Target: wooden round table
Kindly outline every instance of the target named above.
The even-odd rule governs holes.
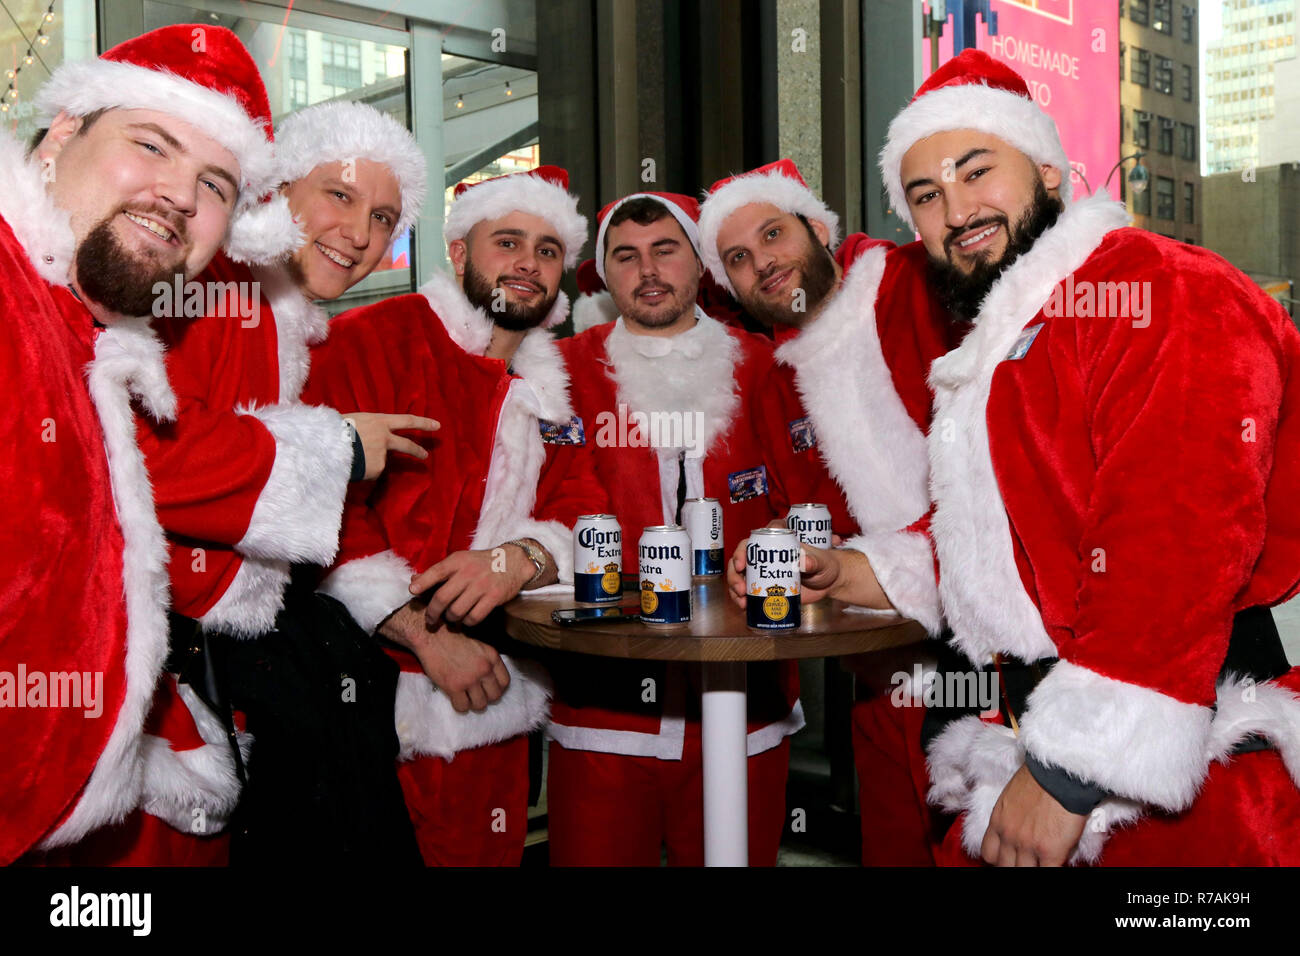
[[[677,626],[653,626],[626,619],[558,626],[550,616],[555,609],[600,606],[576,603],[571,593],[522,596],[505,606],[507,634],[520,641],[549,649],[616,658],[702,663],[701,729],[704,783],[705,866],[745,866],[748,862],[747,813],[735,809],[747,806],[746,662],[851,655],[923,641],[922,626],[893,612],[851,611],[842,602],[828,600],[803,608],[800,628],[776,633],[748,628],[744,612],[728,599],[723,578],[695,578],[692,588],[692,620]],[[636,604],[637,596],[625,580],[624,605]]]

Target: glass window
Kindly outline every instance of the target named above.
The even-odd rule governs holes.
[[[1158,140],[1157,149],[1161,154],[1172,155],[1173,151],[1174,129],[1174,120],[1163,117],[1159,117],[1158,130]]]
[[[455,185],[536,168],[540,163],[537,76],[532,70],[443,53],[442,57],[444,136],[444,183],[446,187],[445,202],[451,203]]]
[[[1132,22],[1142,25],[1148,25],[1149,21],[1150,7],[1150,0],[1131,0],[1129,7],[1129,15]]]
[[[1173,220],[1175,216],[1174,181],[1166,177],[1155,177],[1155,194],[1156,217],[1160,219]]]
[[[1122,81],[1125,76],[1126,45],[1121,42],[1119,49],[1118,59],[1119,65],[1119,76]]]
[[[1173,63],[1169,58],[1157,56],[1153,87],[1159,92],[1166,94],[1173,94]]]
[[[98,54],[97,45],[95,0],[64,0],[52,6],[48,0],[5,0],[4,13],[0,15],[0,68],[5,71],[0,83],[0,121],[13,137],[24,143],[29,142],[44,125],[33,101],[35,94],[53,70],[65,62],[93,58]]]
[[[1130,80],[1139,86],[1146,87],[1150,85],[1150,52],[1136,47],[1133,50],[1133,56],[1130,62]]]
[[[1189,225],[1195,223],[1195,185],[1190,182],[1184,182],[1184,222]]]
[[[1134,118],[1134,141],[1137,146],[1145,149],[1149,147],[1149,141],[1151,114],[1141,111],[1135,111]]]
[[[1184,3],[1181,10],[1181,38],[1183,42],[1193,43],[1195,40],[1196,9]]]
[[[1154,29],[1166,34],[1173,34],[1173,0],[1154,0],[1152,25]]]
[[[1180,64],[1181,76],[1181,98],[1188,103],[1194,101],[1194,86],[1193,71],[1191,66],[1187,64]]]
[[[1179,158],[1190,161],[1197,159],[1197,129],[1195,125],[1183,123],[1179,123]]]

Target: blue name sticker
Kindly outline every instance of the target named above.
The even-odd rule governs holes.
[[[806,416],[789,422],[788,427],[792,449],[796,454],[815,448],[817,443],[812,420]]]
[[[547,444],[580,446],[585,444],[585,432],[582,419],[575,415],[569,421],[561,423],[539,422],[542,441]]]
[[[728,481],[731,503],[737,503],[768,494],[767,474],[765,466],[758,467],[735,472],[728,475]]]
[[[1026,355],[1045,323],[1039,323],[1024,330],[1016,340],[1006,358],[1008,361],[1021,359]]]

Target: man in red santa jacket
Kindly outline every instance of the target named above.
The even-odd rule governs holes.
[[[230,850],[224,830],[242,789],[228,720],[227,679],[212,659],[224,657],[218,635],[246,639],[274,632],[293,562],[329,563],[335,553],[348,477],[378,474],[388,449],[425,453],[392,429],[432,427],[430,422],[410,416],[352,414],[347,421],[335,409],[304,406],[298,399],[308,369],[308,346],[327,334],[327,316],[308,298],[335,298],[372,271],[396,236],[416,219],[426,186],[422,157],[406,129],[363,104],[326,104],[300,112],[285,122],[277,152],[280,196],[257,209],[257,232],[242,246],[216,258],[193,286],[201,291],[222,290],[217,310],[195,316],[176,293],[155,308],[158,333],[165,345],[168,376],[179,401],[175,420],[161,425],[139,415],[137,422],[161,522],[169,538],[173,612],[170,672],[159,685],[149,722],[194,766],[186,775],[161,766],[157,775],[172,780],[175,792],[169,803],[146,803],[120,827],[105,831],[80,849],[78,862],[94,864],[224,864]],[[249,757],[249,735],[238,733],[241,765]],[[352,254],[347,269],[326,256],[341,258],[337,245]]]
[[[274,184],[267,99],[256,66],[233,32],[217,27],[172,26],[131,39],[94,60],[64,64],[38,92],[38,104],[52,120],[28,157],[6,136],[0,143],[12,180],[0,194],[6,274],[0,309],[10,341],[3,377],[17,406],[6,418],[11,461],[22,468],[4,483],[12,497],[3,534],[9,596],[3,603],[4,668],[42,677],[53,693],[59,672],[75,672],[84,679],[80,704],[18,709],[5,700],[3,863],[36,846],[32,862],[58,862],[142,804],[164,814],[186,812],[184,778],[209,775],[209,761],[231,755],[174,751],[148,713],[167,650],[165,540],[158,523],[132,414],[134,400],[153,422],[174,419],[178,401],[167,382],[160,345],[147,324],[158,286],[200,274],[221,245],[237,249],[248,236],[256,200]],[[33,474],[49,475],[55,486],[33,485]],[[220,727],[202,726],[221,740]]]
[[[428,865],[518,864],[527,827],[528,767],[527,733],[543,724],[549,708],[550,679],[534,662],[510,659],[465,632],[521,590],[572,579],[571,527],[578,516],[608,506],[590,470],[551,468],[543,438],[573,418],[564,363],[548,329],[564,320],[569,305],[558,284],[585,241],[585,225],[562,168],[545,167],[458,188],[444,228],[456,277],[436,275],[415,295],[399,297],[338,317],[328,342],[315,351],[307,399],[363,409],[389,407],[438,418],[443,426],[426,462],[395,462],[379,483],[354,488],[345,511],[340,553],[321,590],[343,602],[359,625],[401,646],[393,651],[401,666],[395,717],[401,749],[398,772],[421,851]]]
[[[809,189],[790,159],[717,182],[702,207],[701,225],[707,264],[750,314],[772,327],[778,346],[772,374],[753,417],[760,426],[779,487],[786,487],[786,500],[821,500],[830,507],[834,531],[870,556],[895,607],[937,635],[940,625],[933,570],[922,573],[930,554],[924,521],[929,509],[924,439],[929,399],[920,365],[955,345],[944,321],[915,321],[911,308],[942,310],[925,291],[924,258],[860,234],[849,236],[835,249],[838,219]],[[888,690],[892,673],[911,674],[916,664],[933,669],[934,650],[929,644],[847,659],[858,680],[851,721],[858,776],[863,865],[925,865],[933,861],[931,822],[922,800],[926,785],[924,761],[916,747],[906,747],[907,734],[919,735],[923,711],[893,707]],[[909,380],[920,382],[920,391],[905,402],[878,371],[881,338],[889,342],[889,353],[909,356]],[[878,315],[899,319],[878,328]]]
[[[1014,70],[969,50],[936,72],[892,123],[880,161],[894,206],[914,222],[931,263],[931,287],[954,314],[973,323],[959,346],[933,362],[929,377],[935,402],[928,444],[940,596],[955,648],[1006,692],[999,716],[982,719],[968,701],[950,700],[927,736],[932,801],[962,815],[939,851],[944,862],[978,859],[1005,866],[1100,862],[1110,865],[1289,864],[1300,862],[1300,671],[1288,665],[1268,608],[1300,590],[1300,533],[1291,504],[1300,488],[1300,415],[1300,335],[1284,312],[1246,277],[1213,254],[1127,226],[1123,209],[1103,195],[1070,205],[1069,167],[1056,130]],[[814,553],[811,584],[857,600],[877,600],[871,569],[862,558]]]
[[[569,451],[593,454],[598,478],[610,496],[622,529],[624,573],[637,573],[636,544],[646,526],[677,523],[684,498],[713,497],[722,505],[725,539],[729,548],[774,518],[761,446],[745,416],[746,400],[768,372],[772,355],[765,339],[718,323],[696,306],[701,265],[695,202],[686,196],[655,193],[627,196],[601,210],[594,258],[621,317],[562,342],[585,442]],[[665,844],[670,864],[703,864],[701,755],[697,668],[644,662],[571,661],[557,672],[557,696],[549,729],[548,818],[551,863],[561,865],[658,865]],[[788,737],[803,726],[794,666],[750,665],[749,778],[750,860],[773,865],[783,829]],[[683,421],[681,436],[647,434],[639,418]]]

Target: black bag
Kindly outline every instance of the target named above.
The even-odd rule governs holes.
[[[275,631],[251,641],[221,637],[220,663],[233,705],[245,713],[254,742],[248,766],[248,782],[232,821],[231,866],[376,863],[418,866],[422,863],[396,771],[398,741],[394,726],[394,708],[398,665],[354,622],[343,605],[297,580],[289,592]]]

